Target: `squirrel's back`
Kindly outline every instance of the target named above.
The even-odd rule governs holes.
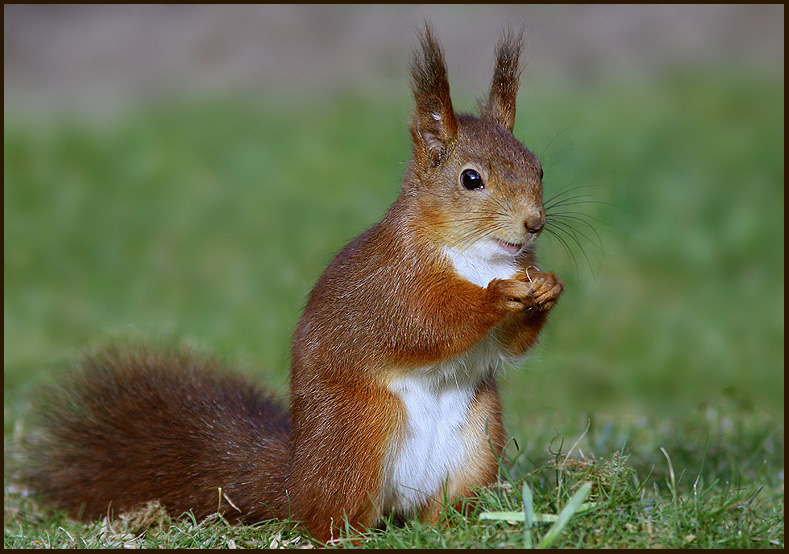
[[[198,519],[219,511],[229,520],[258,521],[275,517],[288,518],[285,489],[290,460],[290,420],[287,410],[237,374],[228,373],[218,359],[202,356],[183,346],[175,348],[108,346],[81,359],[68,379],[43,391],[36,400],[37,432],[31,439],[25,477],[41,492],[72,513],[92,518],[136,508],[150,500],[159,500],[167,510],[177,515],[190,509]]]

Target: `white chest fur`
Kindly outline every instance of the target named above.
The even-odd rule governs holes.
[[[503,279],[511,278],[517,270],[515,257],[501,255],[493,245],[485,241],[481,241],[462,251],[447,247],[444,252],[451,262],[455,270],[460,276],[484,289],[493,278]]]
[[[384,512],[406,513],[423,505],[429,497],[439,497],[442,485],[467,466],[471,450],[465,442],[468,438],[469,416],[476,389],[482,379],[496,370],[504,359],[493,336],[488,336],[470,350],[454,359],[420,369],[391,383],[387,388],[402,401],[407,415],[407,424],[403,439],[391,456],[384,471],[383,502]]]
[[[410,371],[408,375],[390,383],[388,389],[402,401],[407,419],[404,436],[396,449],[391,454],[384,469],[383,512],[406,513],[423,505],[429,497],[438,497],[445,483],[468,465],[472,449],[465,441],[469,440],[470,412],[477,387],[483,379],[495,372],[501,364],[511,361],[496,340],[495,332],[491,332],[471,349],[453,359]],[[489,241],[482,241],[463,251],[447,248],[444,252],[460,276],[481,287],[486,287],[493,278],[505,279],[511,277],[517,272],[516,259],[513,255],[506,256]]]

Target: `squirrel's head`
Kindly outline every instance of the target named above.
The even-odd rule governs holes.
[[[488,97],[480,102],[479,116],[456,114],[451,101],[446,66],[442,50],[429,26],[425,26],[411,64],[412,88],[416,105],[410,124],[413,146],[413,158],[404,183],[404,193],[411,196],[420,213],[420,220],[428,223],[430,233],[455,251],[475,250],[485,257],[512,257],[533,249],[534,242],[546,222],[542,199],[542,170],[539,160],[512,134],[521,69],[519,62],[523,33],[505,33],[497,45],[494,74]]]

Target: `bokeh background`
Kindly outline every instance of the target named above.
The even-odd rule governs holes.
[[[526,25],[526,65],[515,132],[545,163],[545,197],[574,198],[559,208],[573,227],[542,238],[542,263],[562,276],[568,286],[537,349],[521,367],[504,372],[502,388],[512,434],[524,434],[539,413],[665,414],[679,418],[700,404],[730,401],[758,408],[782,423],[784,392],[784,6],[667,6],[298,6],[4,6],[4,406],[21,403],[32,386],[61,371],[59,361],[106,335],[176,335],[231,357],[277,390],[286,391],[289,338],[310,288],[333,254],[383,214],[396,195],[409,154],[407,65],[417,26],[430,18],[445,46],[456,109],[470,111],[489,84],[495,39],[505,25]]]

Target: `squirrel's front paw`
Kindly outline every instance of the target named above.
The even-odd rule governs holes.
[[[491,295],[493,300],[497,307],[506,312],[514,312],[521,311],[534,303],[530,299],[533,294],[533,286],[527,281],[523,281],[515,279],[494,279],[488,285],[488,290]]]
[[[535,276],[531,277],[531,284],[533,288],[533,300],[540,310],[550,310],[555,304],[563,290],[564,286],[562,281],[553,273],[540,273]]]
[[[506,311],[520,311],[531,308],[548,311],[552,308],[563,290],[563,282],[553,273],[539,273],[522,279],[509,279],[503,280],[495,279],[487,286],[493,294],[499,307]]]

